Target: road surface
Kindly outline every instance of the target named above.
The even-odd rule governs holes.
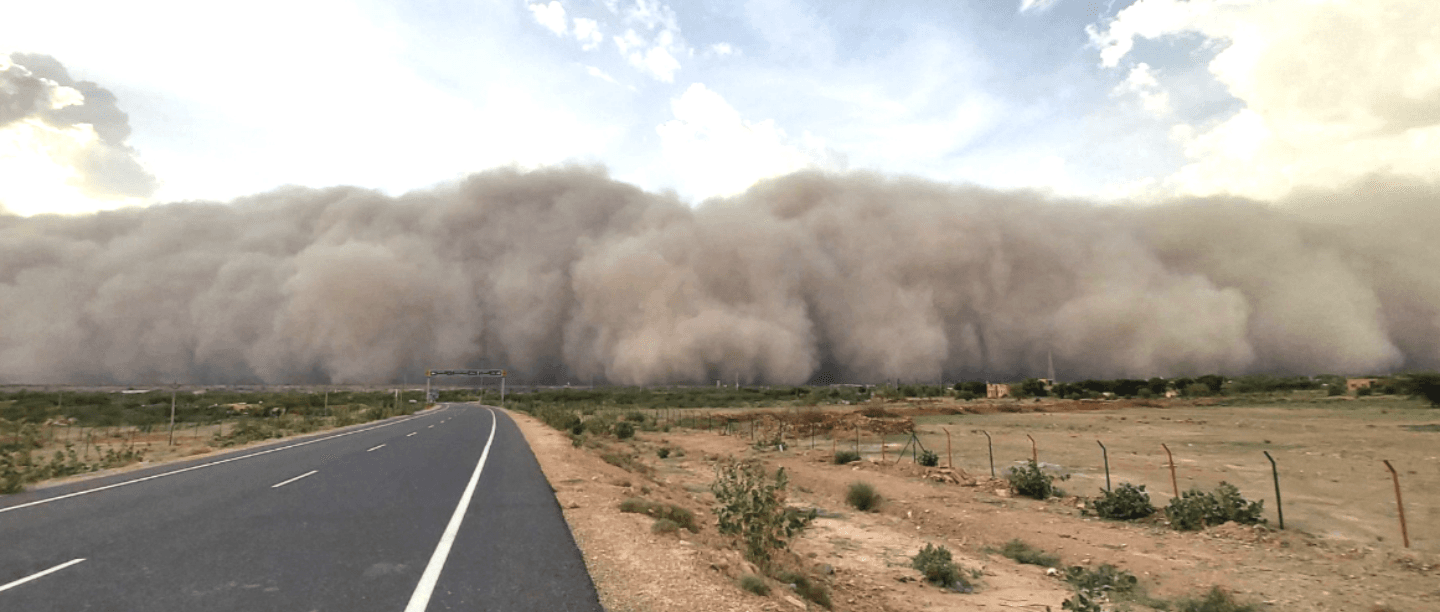
[[[68,485],[0,497],[0,610],[9,611],[366,611],[413,612],[449,610],[603,610],[552,490],[520,432],[503,412],[476,405],[450,404],[427,412]]]

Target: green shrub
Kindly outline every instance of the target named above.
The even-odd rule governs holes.
[[[1138,585],[1138,579],[1130,572],[1121,570],[1110,564],[1103,564],[1093,570],[1080,566],[1072,566],[1066,569],[1065,580],[1070,584],[1080,593],[1095,596],[1110,594],[1124,595],[1134,592]]]
[[[919,456],[918,461],[920,465],[927,467],[934,467],[938,466],[939,457],[936,452],[929,450],[923,450]]]
[[[1198,489],[1192,489],[1183,493],[1180,498],[1172,499],[1166,509],[1167,518],[1175,529],[1185,531],[1198,530],[1232,521],[1238,524],[1262,524],[1266,521],[1261,516],[1263,509],[1263,500],[1250,502],[1243,498],[1236,487],[1226,482],[1222,482],[1214,493],[1204,492]]]
[[[645,415],[638,411],[631,411],[626,414],[626,421],[638,423],[644,423],[647,419]]]
[[[800,573],[786,570],[782,570],[771,576],[778,581],[785,584],[791,585],[800,596],[827,609],[832,607],[829,591],[823,583],[812,579]]]
[[[1088,593],[1080,592],[1062,602],[1062,610],[1070,612],[1107,612],[1098,601],[1091,599]]]
[[[635,434],[636,430],[634,424],[626,421],[616,423],[613,429],[614,433],[617,438],[622,440],[632,438]]]
[[[846,498],[847,504],[862,512],[869,512],[877,509],[882,500],[881,496],[872,485],[864,482],[854,482],[848,487]]]
[[[699,527],[692,512],[680,506],[653,501],[633,496],[622,501],[619,506],[620,512],[643,514],[662,520],[670,521],[678,527],[684,528],[692,532],[698,533]]]
[[[770,591],[769,586],[762,577],[752,574],[743,574],[740,579],[740,584],[741,588],[754,594],[762,596],[768,596]]]
[[[861,460],[858,452],[847,450],[841,450],[834,453],[834,463],[838,465],[843,465]]]
[[[659,518],[652,524],[651,531],[656,534],[665,534],[674,533],[678,531],[680,527],[676,522],[667,518]]]
[[[1256,612],[1257,606],[1238,603],[1226,592],[1217,586],[1212,588],[1200,599],[1183,599],[1176,603],[1175,612]]]
[[[1058,556],[1041,551],[1018,539],[1012,539],[999,550],[1000,554],[1019,563],[1049,567],[1058,567],[1060,560]]]
[[[786,487],[789,482],[783,468],[779,469],[772,480],[758,462],[726,460],[716,465],[716,478],[711,487],[717,502],[716,512],[720,533],[738,536],[744,545],[746,558],[762,566],[768,565],[771,551],[785,549],[790,539],[814,519],[817,513],[813,510],[804,513],[788,512],[785,506]]]
[[[656,452],[657,456],[661,459],[665,459],[669,456],[671,452],[670,448],[666,447],[660,447]]]
[[[1053,485],[1055,477],[1042,471],[1034,460],[1030,460],[1024,467],[1010,467],[1007,476],[1011,490],[1017,494],[1041,500],[1060,495],[1061,491]]]
[[[632,455],[621,453],[606,452],[601,454],[600,457],[605,462],[628,471],[647,475],[650,471],[650,467],[644,464]]]
[[[955,585],[967,591],[972,588],[970,584],[961,574],[958,567],[953,563],[951,552],[944,546],[937,547],[932,544],[926,544],[912,559],[912,567],[920,571],[928,582],[944,587]]]
[[[1135,486],[1128,483],[1123,483],[1112,491],[1102,491],[1102,497],[1093,503],[1093,507],[1097,515],[1102,518],[1114,520],[1134,520],[1147,517],[1155,513],[1156,509],[1152,504],[1144,485]]]

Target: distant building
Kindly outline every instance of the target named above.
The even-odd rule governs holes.
[[[999,399],[1011,396],[1011,388],[1009,384],[997,383],[986,383],[986,399]]]
[[[1359,389],[1372,387],[1379,383],[1379,379],[1371,378],[1350,378],[1346,380],[1346,386],[1347,392],[1353,393]]]

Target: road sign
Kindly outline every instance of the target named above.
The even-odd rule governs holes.
[[[489,369],[485,370],[469,369],[464,370],[433,370],[427,371],[427,377],[440,376],[468,376],[477,377],[481,376],[492,377],[506,377],[506,371],[502,369]]]

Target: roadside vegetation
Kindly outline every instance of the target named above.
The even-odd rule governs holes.
[[[127,465],[145,460],[149,443],[136,440],[168,432],[173,396],[176,437],[192,436],[203,427],[215,429],[208,443],[221,448],[410,414],[421,408],[422,392],[401,393],[398,403],[392,391],[247,391],[223,389],[206,389],[198,391],[155,390],[140,392],[68,391],[30,391],[0,392],[0,494],[15,493],[31,483]],[[441,392],[442,402],[468,399],[468,392]]]

